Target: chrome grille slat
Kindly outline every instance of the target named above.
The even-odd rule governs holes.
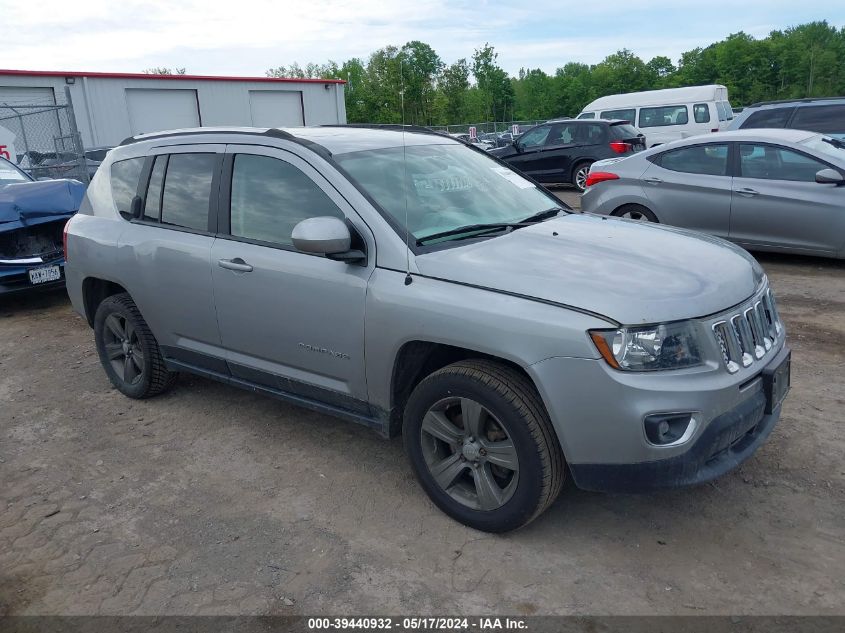
[[[749,367],[756,362],[761,361],[775,346],[778,336],[782,335],[783,329],[776,309],[774,297],[768,288],[762,294],[757,296],[723,319],[718,321],[711,326],[726,367],[730,373],[735,373],[744,367]]]

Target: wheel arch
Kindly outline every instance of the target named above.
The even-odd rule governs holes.
[[[462,360],[475,359],[483,359],[492,361],[508,367],[524,376],[536,391],[540,393],[533,379],[523,366],[512,360],[468,348],[430,341],[420,340],[413,340],[404,343],[399,349],[395,356],[391,375],[389,429],[390,436],[394,437],[401,433],[403,411],[413,389],[428,375],[448,365]]]
[[[107,297],[122,293],[128,292],[123,286],[113,281],[96,277],[86,277],[83,281],[82,286],[83,302],[85,317],[90,327],[94,326],[94,318],[98,307]]]

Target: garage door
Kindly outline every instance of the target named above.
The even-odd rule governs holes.
[[[302,93],[298,91],[285,91],[264,90],[260,91],[249,91],[252,124],[257,127],[289,127],[304,126],[302,103]]]
[[[197,127],[201,125],[196,91],[185,89],[126,89],[126,98],[132,134],[137,134],[184,128]]]
[[[0,105],[6,104],[11,106],[20,105],[55,105],[56,102],[53,88],[5,87],[7,86],[0,86]]]

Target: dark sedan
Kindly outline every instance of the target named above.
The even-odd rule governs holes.
[[[525,174],[542,183],[553,184],[571,183],[582,192],[585,188],[587,175],[591,164],[598,160],[629,155],[645,149],[645,136],[626,120],[572,120],[567,119],[547,122],[529,129],[510,145],[489,151]]]

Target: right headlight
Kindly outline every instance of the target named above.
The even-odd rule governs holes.
[[[672,323],[604,330],[590,330],[589,334],[601,355],[611,366],[617,369],[631,371],[653,371],[685,368],[703,364],[698,338],[697,330],[692,322],[683,321]]]

